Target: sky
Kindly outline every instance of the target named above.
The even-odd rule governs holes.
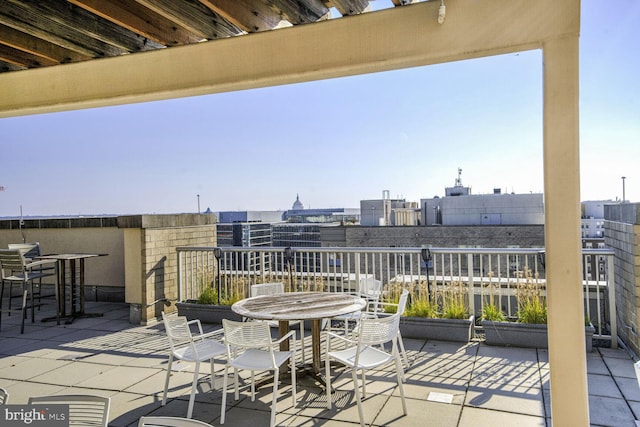
[[[463,186],[470,186],[473,194],[491,193],[495,187],[509,193],[543,192],[542,129],[542,51],[530,51],[473,60],[299,84],[120,106],[0,119],[0,216],[72,215],[168,213],[239,210],[289,210],[298,195],[306,208],[359,208],[360,200],[379,199],[387,189],[391,197],[412,201],[444,195],[444,187],[453,186],[460,167]],[[624,190],[626,200],[640,203],[640,0],[582,0],[580,48],[580,143],[582,200],[620,200]]]

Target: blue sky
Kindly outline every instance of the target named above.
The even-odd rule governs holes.
[[[124,106],[0,119],[0,141],[3,160],[0,172],[0,216],[27,215],[173,213],[196,212],[198,199],[202,210],[289,210],[298,193],[305,207],[358,207],[361,199],[381,198],[383,189],[412,202],[444,194],[444,187],[454,185],[458,167],[462,168],[462,182],[476,194],[489,193],[495,188],[517,193],[542,192],[542,56],[540,50],[468,61],[293,85]],[[626,199],[640,203],[640,0],[583,0],[580,67],[581,199],[586,200],[622,198],[622,176],[626,176]]]

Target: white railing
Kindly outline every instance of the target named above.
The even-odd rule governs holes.
[[[213,287],[219,297],[246,298],[250,284],[278,281],[282,281],[287,291],[354,291],[361,279],[371,277],[383,281],[387,290],[396,286],[409,288],[413,294],[453,283],[462,283],[468,294],[469,311],[479,319],[484,305],[491,297],[508,316],[515,317],[517,312],[515,295],[518,284],[523,282],[523,272],[529,272],[530,280],[534,280],[544,292],[546,288],[545,254],[543,250],[531,248],[350,248],[279,248],[201,247],[177,247],[178,263],[179,300],[196,300],[204,288]],[[612,347],[617,345],[615,306],[615,293],[613,283],[613,249],[583,249],[583,284],[585,303],[585,315],[596,327],[595,338],[611,340]]]

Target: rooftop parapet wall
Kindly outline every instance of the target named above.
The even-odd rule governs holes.
[[[87,261],[86,272],[87,298],[114,301],[125,301],[133,305],[131,320],[135,323],[150,321],[159,316],[161,311],[177,299],[177,259],[176,246],[216,246],[216,216],[207,214],[172,214],[167,215],[148,215],[48,218],[26,218],[21,228],[19,219],[0,220],[0,247],[6,248],[9,243],[40,242],[43,253],[103,253],[109,255]]]
[[[177,268],[177,255],[176,248],[180,246],[213,246],[217,245],[216,234],[216,216],[206,214],[182,214],[180,215],[143,215],[118,217],[118,226],[124,230],[126,278],[125,282],[126,292],[125,301],[131,304],[131,313],[130,320],[134,323],[148,323],[159,317],[163,310],[171,311],[178,297]]]
[[[605,215],[605,244],[615,250],[614,264],[616,301],[619,324],[618,333],[622,340],[633,350],[636,355],[640,354],[640,300],[640,203],[624,203],[620,204],[605,205],[604,209]]]

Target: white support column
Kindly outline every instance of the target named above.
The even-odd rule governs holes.
[[[552,422],[557,426],[589,426],[589,415],[584,326],[584,304],[582,290],[581,261],[579,146],[578,99],[578,35],[550,40],[544,43],[544,168],[545,228],[549,333],[549,348]]]

